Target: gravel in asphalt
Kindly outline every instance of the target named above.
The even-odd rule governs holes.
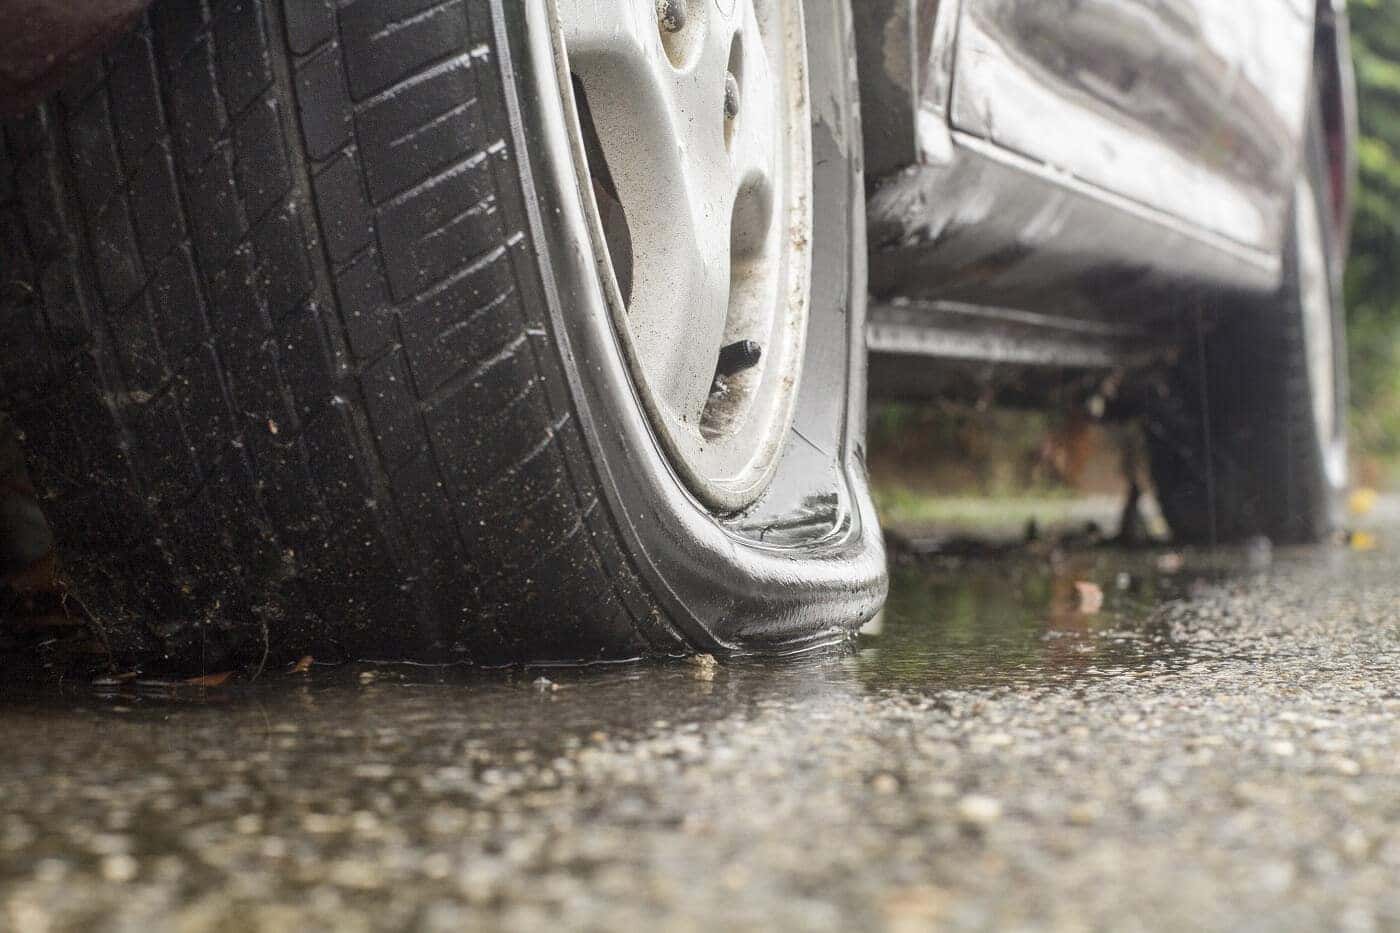
[[[0,928],[117,930],[798,928],[809,929],[1400,929],[1400,521],[1376,528],[1376,551],[1249,549],[1201,553],[1103,550],[901,562],[883,625],[848,654],[773,662],[496,673],[379,666],[322,667],[205,687],[140,682],[6,689],[0,700]]]

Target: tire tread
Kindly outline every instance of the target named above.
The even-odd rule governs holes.
[[[558,404],[563,375],[541,311],[522,298],[521,276],[539,276],[525,224],[494,46],[499,5],[485,0],[358,0],[348,3],[259,0],[186,3],[158,2],[117,46],[70,87],[0,134],[0,230],[34,296],[3,305],[6,342],[39,352],[0,361],[0,391],[22,428],[75,581],[132,646],[154,648],[177,665],[212,656],[293,655],[316,643],[494,662],[560,656],[622,657],[683,647],[626,561],[600,499],[573,413]]]

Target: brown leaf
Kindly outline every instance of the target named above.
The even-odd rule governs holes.
[[[1075,586],[1079,599],[1078,609],[1082,614],[1091,615],[1097,614],[1103,608],[1104,596],[1102,590],[1097,584],[1087,581],[1076,581]]]
[[[191,678],[184,681],[185,684],[204,687],[217,687],[223,685],[232,675],[232,671],[225,671]]]
[[[297,674],[301,674],[309,672],[314,661],[313,655],[305,655],[292,668],[291,673]]]
[[[60,571],[57,556],[51,549],[47,554],[26,568],[0,581],[22,595],[61,594],[68,589]]]

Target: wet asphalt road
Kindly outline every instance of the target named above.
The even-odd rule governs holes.
[[[419,669],[321,668],[216,688],[71,684],[58,696],[8,688],[0,701],[0,927],[21,931],[85,927],[118,930],[679,928],[1400,929],[1400,518],[1380,519],[1377,549],[1187,554],[1179,570],[1168,552],[1019,553],[1001,558],[902,562],[881,634],[862,638],[858,652],[778,664],[702,665],[497,675]],[[1086,615],[1078,581],[1100,585],[1104,609]]]

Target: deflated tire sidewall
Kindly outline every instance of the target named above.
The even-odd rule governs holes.
[[[799,650],[842,640],[879,609],[887,588],[884,550],[867,484],[864,465],[865,351],[865,218],[852,33],[846,0],[806,0],[814,142],[842,155],[815,183],[814,304],[800,408],[835,418],[829,451],[794,435],[788,439],[791,468],[831,477],[830,500],[838,503],[839,520],[818,539],[776,547],[743,535],[707,510],[685,489],[654,435],[630,379],[598,275],[570,140],[570,104],[562,95],[552,0],[505,4],[499,22],[507,89],[524,196],[555,342],[604,501],[633,562],[664,613],[692,643],[712,651]],[[780,469],[779,485],[795,474]]]

